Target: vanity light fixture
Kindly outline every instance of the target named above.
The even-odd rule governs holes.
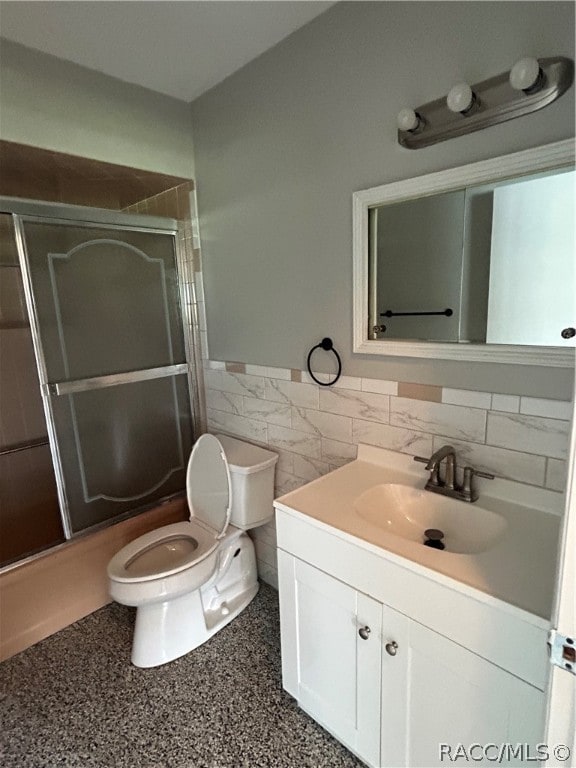
[[[441,98],[413,109],[402,109],[397,117],[398,141],[405,148],[416,149],[432,145],[441,141],[488,127],[538,110],[552,103],[571,87],[574,77],[574,61],[565,57],[557,57],[541,59],[525,57],[516,62],[511,70],[473,85],[463,82],[456,85],[449,92],[447,98]]]

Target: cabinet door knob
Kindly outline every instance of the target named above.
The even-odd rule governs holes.
[[[398,644],[396,641],[392,641],[388,643],[387,643],[385,647],[387,653],[391,656],[395,656],[397,653],[398,648]]]
[[[363,640],[367,640],[371,631],[370,627],[366,626],[359,629],[359,635]]]

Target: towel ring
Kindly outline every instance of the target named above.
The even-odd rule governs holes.
[[[307,370],[312,379],[320,386],[331,386],[335,384],[341,376],[342,366],[341,359],[338,353],[333,346],[332,339],[326,337],[318,344],[312,348],[308,354],[307,361]],[[336,357],[338,368],[335,378],[329,382],[321,382],[315,377],[311,369],[311,358],[314,352],[318,347],[326,351],[332,351]]]

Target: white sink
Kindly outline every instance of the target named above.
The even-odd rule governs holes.
[[[337,538],[366,546],[366,551],[440,583],[449,577],[454,588],[468,594],[471,587],[476,600],[483,593],[549,621],[554,592],[554,568],[564,501],[562,494],[501,479],[489,480],[478,479],[477,488],[481,496],[475,503],[464,503],[422,489],[426,478],[410,456],[368,445],[359,445],[357,459],[274,501],[275,508],[300,518]],[[443,552],[424,545],[424,530],[436,527],[444,532],[446,548]],[[323,568],[328,572],[332,564],[328,555],[320,553],[326,558]],[[311,555],[317,545],[311,540],[306,543]]]
[[[481,507],[474,503],[468,503],[398,483],[386,483],[371,487],[359,496],[353,503],[356,513],[364,520],[380,528],[385,532],[422,545],[426,539],[423,532],[428,529],[439,529],[444,535],[445,552],[460,554],[474,554],[486,551],[499,541],[507,527],[507,522],[502,516]]]

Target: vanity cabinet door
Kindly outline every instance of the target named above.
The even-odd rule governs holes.
[[[544,716],[544,697],[542,692],[459,645],[395,611],[384,606],[382,630],[383,644],[382,669],[382,746],[381,763],[384,768],[448,766],[467,762],[463,757],[453,762],[459,744],[468,749],[473,745],[512,745],[499,765],[522,765],[535,764],[536,746],[542,739]],[[480,747],[475,747],[468,761],[476,765],[494,765],[495,748],[491,747],[485,757]],[[532,744],[530,751],[514,756],[512,746]],[[393,640],[398,646],[395,655],[389,655],[385,646]],[[441,757],[441,745],[447,745]]]
[[[285,688],[311,716],[370,765],[378,766],[380,753],[381,604],[279,549],[278,555],[281,626],[283,683]]]

